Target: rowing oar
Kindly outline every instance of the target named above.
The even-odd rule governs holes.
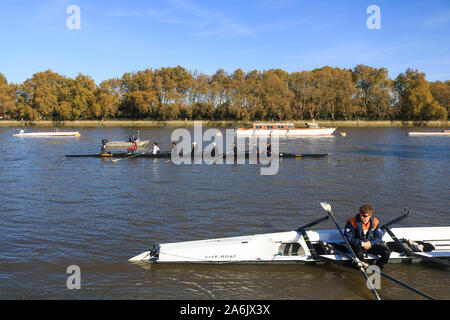
[[[361,273],[364,277],[369,287],[369,288],[377,300],[381,300],[381,299],[369,278],[364,268],[362,263],[357,257],[355,253],[344,234],[343,233],[332,212],[331,205],[327,203],[323,202],[319,203],[326,212],[327,212],[328,216],[332,219],[338,230],[341,236],[344,240],[348,249],[351,254],[352,261],[354,262],[359,269]]]
[[[428,256],[423,253],[418,253],[413,251],[409,249],[403,244],[401,240],[396,237],[396,236],[389,227],[394,223],[395,223],[407,217],[411,212],[411,208],[407,208],[409,209],[407,213],[392,221],[380,227],[382,229],[386,231],[391,237],[398,246],[405,254],[406,256],[411,257],[415,257],[428,261],[449,267],[450,267],[450,263],[449,262],[442,259],[437,258]]]
[[[212,163],[216,163],[214,162],[220,158],[227,157],[225,156],[234,150],[232,150],[224,154],[223,152],[220,156],[219,156],[213,159]]]
[[[320,203],[322,207],[328,214],[332,219],[336,226],[341,236],[344,240],[348,249],[352,256],[351,257],[354,262],[356,262],[361,272],[366,279],[367,283],[377,299],[377,300],[381,300],[379,296],[368,277],[363,265],[356,255],[344,234],[336,221],[332,212],[331,205],[327,203]],[[434,298],[424,293],[417,289],[412,287],[407,284],[400,281],[386,274],[381,271],[379,271],[380,274],[388,279],[413,291],[422,296],[427,298],[431,300],[435,300]],[[409,213],[404,216],[400,217],[390,222],[389,225],[402,219],[406,217]]]
[[[165,163],[169,163],[171,160],[174,161],[172,160],[177,160],[179,158],[183,156],[184,158],[184,155],[188,154],[190,152],[186,152],[184,153],[180,156],[179,154],[176,158],[175,156],[175,159],[171,159],[165,161]]]
[[[112,162],[117,163],[115,162],[119,162],[119,161],[128,159],[142,155],[146,154],[145,153],[144,151],[143,153],[139,153],[125,158],[117,159],[112,159]]]

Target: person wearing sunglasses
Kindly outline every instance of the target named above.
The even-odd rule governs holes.
[[[355,217],[348,219],[345,227],[344,234],[351,245],[356,255],[361,261],[365,261],[365,257],[368,253],[371,254],[378,255],[379,257],[376,262],[377,266],[382,269],[389,259],[391,251],[383,242],[382,239],[384,233],[380,228],[379,220],[373,217],[373,211],[371,205],[365,204],[360,207],[359,212]]]

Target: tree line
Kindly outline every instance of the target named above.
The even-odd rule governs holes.
[[[326,66],[312,70],[289,73],[280,69],[244,71],[239,68],[230,74],[221,69],[210,75],[186,69],[180,66],[126,73],[120,78],[114,78],[102,81],[99,85],[88,75],[79,74],[73,79],[48,70],[36,73],[21,84],[8,83],[4,75],[0,73],[0,117],[4,119],[14,119],[32,121],[45,119],[53,121],[107,119],[138,119],[161,120],[191,119],[196,120],[293,120],[316,119],[347,120],[357,119],[376,120],[410,120],[415,121],[446,120],[450,114],[450,81],[427,82],[425,74],[409,68],[394,79],[389,79],[387,69],[358,65],[353,69],[345,69]]]

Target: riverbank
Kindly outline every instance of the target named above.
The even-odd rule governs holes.
[[[46,120],[34,121],[0,120],[0,126],[15,127],[94,127],[109,126],[113,127],[117,126],[138,127],[177,126],[175,127],[186,126],[194,126],[194,120],[180,120],[164,121],[142,120],[107,120],[103,121],[91,120],[69,121],[57,122]],[[322,127],[419,127],[432,127],[445,128],[449,126],[448,121],[377,121],[355,120],[342,120],[338,121],[322,120],[317,121]],[[253,122],[239,121],[226,121],[222,120],[218,121],[204,120],[202,122],[204,126],[235,127],[251,127]],[[305,123],[311,120],[292,120],[282,122],[291,122],[298,127],[305,127]]]

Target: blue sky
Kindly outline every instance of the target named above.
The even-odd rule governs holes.
[[[391,0],[354,1],[232,0],[223,1],[177,0],[84,1],[46,0],[40,1],[0,0],[0,70],[10,82],[21,83],[36,72],[48,69],[73,78],[80,72],[92,76],[97,82],[114,77],[120,77],[126,72],[180,65],[188,69],[210,74],[221,68],[230,73],[239,67],[244,70],[280,68],[289,72],[314,69],[327,65],[344,68],[352,68],[358,64],[387,68],[392,79],[410,67],[426,73],[429,81],[450,79],[450,0],[411,1]],[[366,25],[368,5],[377,4],[381,11],[381,30],[369,30]],[[81,30],[68,30],[65,22],[71,15],[65,12],[70,5],[78,5],[81,11]]]

